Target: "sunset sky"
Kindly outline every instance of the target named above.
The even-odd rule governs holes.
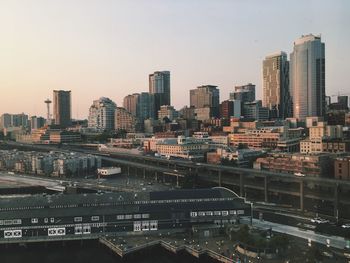
[[[233,0],[171,0],[167,1],[137,0],[129,1],[87,0],[0,0],[0,113],[17,113],[24,112],[30,115],[45,115],[46,107],[43,100],[51,98],[54,89],[72,90],[72,118],[87,118],[89,107],[94,99],[104,96],[114,100],[118,106],[122,106],[123,97],[130,93],[148,91],[148,74],[158,70],[171,70],[171,93],[173,105],[178,109],[183,106],[189,104],[189,90],[197,86],[207,84],[217,85],[220,89],[220,100],[228,99],[229,93],[235,85],[241,85],[250,82],[257,85],[257,96],[261,99],[262,75],[262,61],[266,55],[281,50],[285,51],[289,54],[293,48],[293,41],[303,34],[321,34],[326,46],[326,89],[327,95],[350,92],[350,1],[320,0],[311,1],[303,0],[298,1],[260,0],[253,1]]]

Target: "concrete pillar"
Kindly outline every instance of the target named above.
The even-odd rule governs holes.
[[[244,175],[242,172],[240,175],[240,196],[243,197],[244,197]]]
[[[143,179],[147,178],[146,177],[146,170],[147,169],[143,168]]]
[[[130,176],[130,166],[127,166],[127,176]]]
[[[157,183],[158,179],[158,173],[159,172],[155,171],[155,180]]]
[[[222,182],[222,173],[220,169],[218,172],[218,184],[221,188]]]
[[[179,177],[180,176],[176,175],[176,184],[178,188],[179,186]]]
[[[304,211],[304,182],[302,179],[300,182],[300,194],[299,192],[300,196],[300,210],[303,211]]]
[[[335,186],[334,191],[334,217],[335,217],[337,222],[338,222],[339,216],[339,212],[338,208],[339,202],[339,186],[338,182]]]
[[[265,175],[264,180],[264,199],[267,204],[268,202],[268,179],[267,175]]]

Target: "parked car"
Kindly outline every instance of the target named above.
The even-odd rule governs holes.
[[[345,228],[350,228],[350,223],[346,224],[344,224],[340,227]]]
[[[329,220],[318,217],[314,218],[312,218],[311,221],[313,223],[323,224],[324,223],[329,223]]]

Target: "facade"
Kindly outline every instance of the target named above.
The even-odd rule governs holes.
[[[80,142],[81,140],[81,134],[76,132],[67,131],[63,130],[64,131],[52,131],[51,130],[49,139],[51,143],[65,143]]]
[[[137,105],[138,101],[139,93],[136,93],[128,95],[123,99],[123,107],[134,116],[136,116],[137,112]]]
[[[115,129],[118,130],[124,130],[127,132],[135,132],[136,126],[136,117],[131,113],[125,109],[120,107],[117,107],[115,111]]]
[[[230,100],[238,100],[242,102],[243,103],[247,102],[251,102],[255,101],[255,85],[250,83],[248,83],[248,84],[240,86],[235,86],[234,90],[235,91],[230,93]]]
[[[242,130],[242,132],[233,133],[229,134],[230,144],[231,146],[238,147],[241,145],[251,148],[256,149],[261,149],[266,148],[271,149],[275,149],[287,152],[292,152],[299,151],[300,142],[300,138],[292,138],[288,136],[288,132],[278,127],[273,127],[269,128],[264,128],[248,130]]]
[[[17,114],[11,114],[5,113],[1,115],[0,120],[0,129],[3,129],[13,127],[20,127],[24,129],[29,127],[29,124],[28,115],[24,114],[25,113]]]
[[[163,121],[164,118],[168,118],[171,122],[172,121],[176,118],[177,118],[177,113],[173,106],[166,105],[162,105],[164,106],[161,106],[159,111],[158,112],[158,119],[162,121]]]
[[[350,156],[345,156],[347,157],[342,157],[335,159],[334,166],[334,171],[335,179],[344,180],[350,180]]]
[[[220,108],[220,116],[221,118],[230,119],[233,115],[234,117],[234,102],[230,100],[226,100],[222,102],[221,101]]]
[[[263,107],[262,104],[261,100],[255,100],[257,101],[249,102],[245,102],[243,105],[243,115],[245,119],[254,120],[268,120],[269,118],[269,110],[267,107]]]
[[[210,107],[204,107],[202,108],[196,108],[195,111],[195,119],[201,121],[206,121],[211,119],[212,116],[213,118],[212,108]]]
[[[255,169],[271,171],[281,173],[298,174],[302,174],[307,176],[324,177],[329,177],[330,173],[332,169],[331,159],[329,154],[322,154],[306,155],[298,153],[290,154],[280,153],[282,154],[273,154],[267,157],[257,159],[254,164]]]
[[[280,52],[267,56],[263,62],[263,98],[262,103],[263,107],[267,107],[269,111],[270,118],[277,119],[284,119],[291,116],[291,107],[289,91],[289,63],[287,59],[287,54],[284,52]]]
[[[149,75],[149,93],[152,94],[160,94],[158,98],[160,100],[156,103],[160,106],[156,108],[157,112],[161,106],[166,105],[171,105],[170,81],[170,71],[157,71]]]
[[[71,91],[58,90],[54,90],[53,93],[53,114],[54,124],[59,125],[64,128],[70,126],[71,122]]]
[[[129,192],[94,194],[49,195],[41,195],[29,196],[25,198],[17,197],[0,200],[0,237],[1,241],[21,242],[22,239],[33,240],[40,238],[51,240],[63,240],[80,237],[85,239],[120,234],[136,236],[134,235],[160,234],[172,231],[181,232],[203,225],[214,225],[219,229],[237,223],[243,218],[250,219],[252,207],[230,190],[222,187],[209,189],[195,189],[152,192]]]
[[[94,100],[89,110],[88,125],[89,128],[93,128],[99,130],[112,130],[114,129],[115,121],[115,115],[116,105],[113,101],[108,98],[104,97],[99,98],[101,99],[95,100]]]
[[[308,116],[325,116],[325,44],[321,42],[321,37],[310,34],[310,35],[303,36],[295,41],[293,51],[290,55],[290,91],[293,103],[293,115],[295,118],[303,120]]]
[[[212,115],[214,117],[218,117],[219,113],[219,89],[217,89],[217,86],[210,85],[206,85],[204,86],[200,86],[195,89],[190,90],[190,107],[199,108],[211,107]]]
[[[143,121],[150,118],[155,119],[156,115],[155,114],[155,95],[147,92],[141,92],[138,98],[137,111],[137,115],[136,115],[140,122],[143,123]]]
[[[33,116],[30,118],[31,128],[33,130],[38,129],[44,127],[46,122],[46,120],[42,117]]]

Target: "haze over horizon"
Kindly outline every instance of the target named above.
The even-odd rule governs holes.
[[[0,5],[0,87],[1,91],[0,113],[26,113],[32,115],[46,116],[46,107],[44,100],[51,97],[54,89],[72,90],[72,118],[87,118],[89,108],[93,100],[103,96],[108,97],[121,106],[124,96],[131,93],[148,91],[148,74],[158,70],[169,70],[171,74],[171,92],[172,104],[178,109],[189,104],[189,90],[201,85],[210,84],[217,85],[220,90],[220,101],[228,99],[230,93],[235,85],[242,85],[250,82],[256,85],[258,99],[262,96],[262,62],[265,56],[280,50],[287,52],[288,57],[293,48],[293,42],[303,34],[321,34],[326,47],[326,95],[349,93],[348,79],[350,55],[347,51],[350,40],[350,32],[347,27],[350,23],[350,1],[263,1],[187,1],[122,1],[68,0],[56,1],[34,0],[30,1],[10,0],[1,0]]]

